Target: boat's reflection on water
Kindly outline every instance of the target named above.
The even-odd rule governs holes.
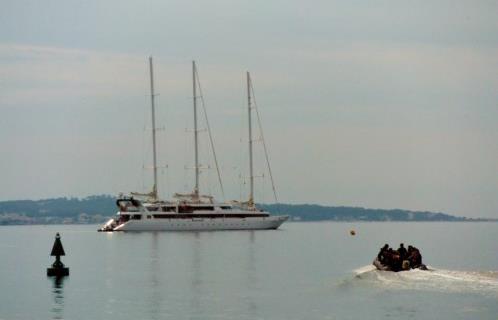
[[[54,278],[49,278],[52,283],[52,290],[53,304],[51,309],[52,319],[64,319],[63,310],[64,312],[64,289],[63,291],[64,285],[65,277],[52,277]]]
[[[200,232],[195,232],[192,247],[192,257],[191,270],[190,293],[191,297],[190,302],[190,318],[195,318],[200,315],[202,315],[203,308],[202,307],[202,297],[205,293],[204,290],[202,272],[203,272],[202,265],[203,267],[201,254],[202,252],[202,240]]]
[[[150,253],[150,280],[151,292],[149,300],[150,301],[150,305],[149,309],[150,319],[155,320],[161,318],[161,307],[165,305],[161,293],[161,287],[160,289],[161,282],[158,276],[161,272],[159,255],[158,242],[159,232],[152,232],[152,241]]]
[[[215,247],[217,233],[205,232],[190,232],[171,234],[158,232],[150,233],[147,261],[148,276],[145,287],[147,294],[147,305],[146,312],[149,319],[162,319],[166,316],[177,313],[180,308],[187,319],[202,319],[207,313],[215,314],[221,318],[227,318],[233,310],[233,304],[243,312],[242,317],[258,318],[260,311],[258,307],[258,302],[253,293],[257,291],[260,284],[256,260],[257,252],[257,231],[237,232],[242,238],[237,249],[229,248],[224,252],[218,251]],[[170,254],[171,246],[181,245],[180,254]],[[172,277],[172,270],[177,269],[177,265],[185,267],[184,271],[179,273]],[[240,288],[247,288],[252,294],[240,295]],[[223,237],[230,236],[231,232],[219,233]],[[226,284],[226,292],[218,289]],[[180,242],[175,242],[175,238],[181,238]],[[222,270],[214,266],[222,266]],[[230,269],[237,271],[231,273]]]
[[[189,307],[191,319],[202,319],[207,310],[221,318],[227,318],[231,311],[230,305],[219,304],[219,301],[230,299],[229,295],[239,296],[239,291],[237,286],[251,290],[256,290],[258,285],[257,267],[255,260],[255,240],[257,231],[252,230],[247,232],[240,232],[240,234],[246,233],[247,236],[240,247],[239,255],[232,253],[232,256],[226,256],[220,255],[219,258],[225,260],[228,266],[237,270],[238,276],[231,280],[239,284],[229,285],[233,291],[223,292],[218,292],[211,287],[216,284],[210,278],[209,272],[210,268],[209,264],[214,262],[208,261],[206,252],[210,251],[206,249],[205,236],[213,236],[209,233],[195,232],[192,240],[191,278],[189,291],[190,301]],[[233,303],[239,304],[238,309],[243,310],[244,316],[254,319],[259,317],[258,306],[252,294],[240,296],[239,300]],[[233,261],[240,259],[237,264]]]
[[[257,270],[255,259],[255,231],[252,229],[249,233],[249,242],[247,246],[247,253],[245,265],[247,266],[246,271],[246,287],[252,290],[257,290],[258,283]],[[252,318],[259,318],[257,304],[252,295],[248,295],[246,299],[247,306],[248,310],[247,309],[248,315]]]

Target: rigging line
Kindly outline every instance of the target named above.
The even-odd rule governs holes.
[[[171,198],[170,191],[171,187],[170,189],[170,177],[168,168],[166,168],[166,192],[167,198]]]
[[[163,118],[162,122],[163,124],[164,132],[160,137],[162,136],[163,145],[163,151],[162,153],[166,163],[164,164],[162,169],[163,171],[163,181],[162,186],[163,184],[164,189],[168,188],[165,193],[162,193],[166,196],[169,192],[168,183],[168,169],[167,169],[169,161],[169,157],[168,159],[169,154],[167,151],[165,155],[163,154],[164,150],[168,150],[169,143],[168,142],[168,135],[166,131],[166,128],[170,128],[168,126],[168,109],[167,107],[168,105],[166,101],[165,106],[162,110],[163,110]],[[166,184],[164,181],[164,171],[166,171]]]
[[[208,132],[209,138],[214,159],[218,177],[218,179],[220,186],[223,199],[224,202],[225,200],[225,195],[223,186],[221,178],[221,175],[218,163],[213,140],[209,122],[206,110],[204,98],[201,86],[197,69],[195,70],[196,74],[196,79],[199,91],[202,106]]]
[[[190,144],[189,137],[187,134],[188,128],[188,122],[187,117],[184,117],[185,121],[183,139],[184,137],[183,150],[183,162],[184,166],[183,171],[183,193],[187,193],[188,188],[187,183],[187,164],[187,158],[191,158],[187,156],[187,146]]]
[[[143,109],[143,121],[142,140],[142,145],[141,143],[142,150],[141,154],[142,158],[142,167],[141,174],[142,178],[141,181],[142,185],[142,189],[140,190],[144,191],[145,189],[145,148],[146,150],[145,141],[145,135],[147,131],[147,126],[146,121],[147,113],[148,113],[146,109]]]
[[[271,168],[267,149],[266,144],[264,137],[263,130],[260,117],[257,103],[252,81],[250,81],[250,85],[251,91],[253,98],[254,108],[256,111],[256,113],[258,121],[258,126],[261,134],[262,142],[265,154],[265,157],[268,168],[270,178],[272,186],[273,194],[274,194],[275,202],[278,203],[278,200],[275,186]]]
[[[243,98],[240,105],[239,120],[239,132],[238,155],[238,173],[236,176],[236,182],[239,189],[239,196],[238,201],[241,202],[243,201],[242,195],[243,191],[243,187],[242,172],[245,172],[245,169],[243,159],[245,159],[245,155],[244,153],[245,149],[243,145],[243,140],[245,136],[243,136],[245,132],[244,127],[245,124],[243,115],[246,107],[245,104],[246,102],[244,98]],[[234,173],[236,168],[234,166]]]

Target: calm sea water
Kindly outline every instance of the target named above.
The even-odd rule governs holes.
[[[278,231],[247,231],[155,233],[96,233],[97,226],[14,226],[0,227],[0,319],[316,319],[498,319],[498,223],[322,223],[286,223]],[[433,272],[412,271],[394,274],[372,270],[369,265],[380,247],[386,242],[397,245],[402,241],[421,249],[425,262],[434,268]],[[45,269],[53,262],[49,254],[56,231],[60,232],[67,256],[62,259],[70,269],[71,275],[59,283],[45,276]],[[351,229],[357,230],[356,237],[349,234]]]

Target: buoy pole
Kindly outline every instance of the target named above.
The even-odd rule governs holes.
[[[69,268],[64,265],[59,257],[66,255],[60,239],[60,234],[56,233],[55,239],[52,250],[50,255],[55,257],[55,261],[51,267],[47,268],[47,276],[63,277],[69,275]]]

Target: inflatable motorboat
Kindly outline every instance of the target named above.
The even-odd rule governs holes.
[[[407,250],[405,249],[404,244],[400,242],[400,246],[396,251],[392,248],[386,243],[380,250],[376,258],[374,259],[373,264],[378,270],[385,271],[394,271],[392,272],[406,271],[413,269],[428,270],[425,264],[422,263],[422,256],[420,252],[416,247],[409,245]]]
[[[390,271],[395,272],[404,271],[408,271],[412,269],[428,270],[427,266],[425,264],[421,264],[416,266],[410,266],[410,262],[408,260],[404,260],[401,266],[401,268],[393,268],[392,266],[386,265],[380,262],[378,258],[374,258],[373,264],[378,270],[383,271]]]

